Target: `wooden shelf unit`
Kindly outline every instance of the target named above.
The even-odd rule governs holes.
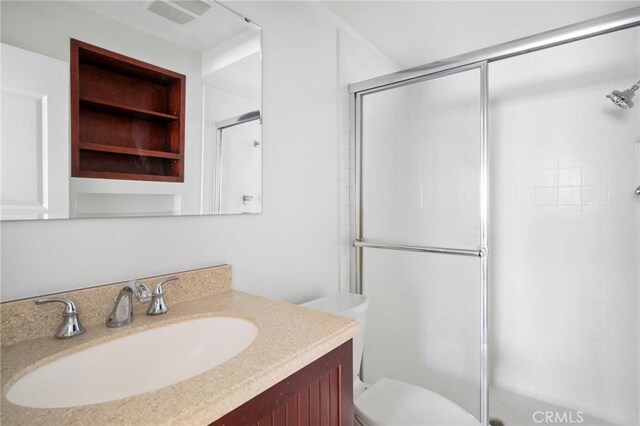
[[[184,75],[95,46],[71,38],[71,131],[72,137],[71,176],[76,177],[173,182],[184,182],[185,89],[187,80]]]

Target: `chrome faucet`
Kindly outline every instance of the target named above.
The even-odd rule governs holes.
[[[174,275],[167,278],[158,283],[153,292],[152,296],[152,300],[147,312],[148,315],[160,315],[165,313],[169,310],[164,301],[164,296],[163,292],[162,285],[170,281],[174,281],[179,279],[179,277]]]
[[[64,318],[63,323],[56,335],[56,338],[62,339],[72,337],[84,333],[84,329],[80,323],[78,317],[79,313],[74,303],[70,300],[66,298],[42,298],[35,301],[36,305],[55,302],[65,303],[65,308],[63,314]]]
[[[149,301],[152,295],[148,287],[139,281],[135,280],[131,280],[122,288],[115,299],[114,298],[115,305],[111,313],[106,322],[107,327],[114,328],[131,324],[133,320],[133,303],[132,296],[136,297],[138,301],[143,303]]]

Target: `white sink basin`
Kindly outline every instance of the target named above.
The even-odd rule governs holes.
[[[156,390],[195,376],[221,364],[238,354],[250,345],[257,335],[257,327],[252,323],[243,319],[227,317],[208,317],[162,326],[112,340],[69,355],[40,367],[17,381],[8,391],[7,400],[18,405],[37,408],[55,408],[81,406],[116,400]]]

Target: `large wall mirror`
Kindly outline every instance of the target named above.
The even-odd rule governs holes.
[[[8,220],[216,214],[253,214],[262,212],[262,75],[261,28],[213,0],[87,1],[4,1],[0,2],[1,71],[0,218]]]

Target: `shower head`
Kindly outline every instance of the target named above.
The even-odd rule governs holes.
[[[629,89],[627,89],[622,91],[614,90],[609,94],[606,97],[610,99],[614,104],[623,109],[627,109],[632,108],[634,104],[631,99],[635,96],[635,92],[640,88],[640,81],[639,81]]]

